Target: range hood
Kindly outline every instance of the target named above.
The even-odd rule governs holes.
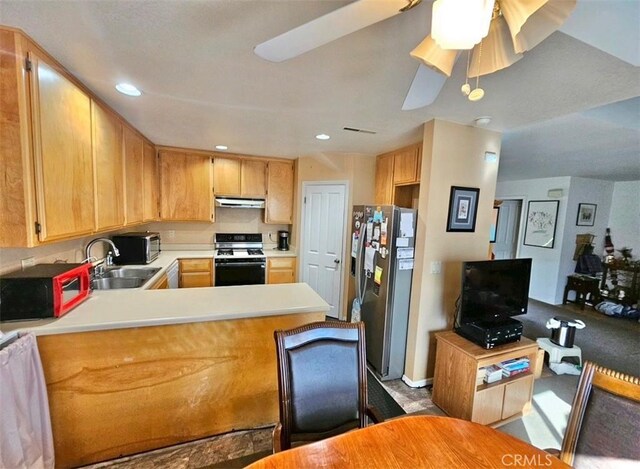
[[[265,207],[265,203],[264,199],[247,198],[229,197],[221,197],[219,196],[215,198],[215,207],[238,208],[245,208],[262,209]]]

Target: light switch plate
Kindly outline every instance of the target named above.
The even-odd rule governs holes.
[[[431,264],[431,274],[440,274],[441,272],[442,266],[442,262],[440,261],[432,261]]]
[[[35,264],[35,259],[34,257],[30,257],[21,260],[21,265],[23,269],[29,267],[34,266]]]
[[[168,239],[174,239],[175,237],[175,231],[173,230],[169,230],[168,232],[167,230],[167,235]]]

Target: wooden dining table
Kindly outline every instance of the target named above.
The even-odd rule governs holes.
[[[504,467],[523,468],[527,467],[564,468],[570,467],[555,457],[516,438],[486,426],[455,418],[430,416],[406,416],[271,455],[248,466],[252,469],[269,468],[386,468],[481,468]]]

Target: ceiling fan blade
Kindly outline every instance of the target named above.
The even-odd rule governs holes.
[[[432,104],[438,96],[447,78],[446,76],[432,69],[421,64],[418,69],[402,106],[402,110],[414,110]]]
[[[292,58],[371,25],[401,13],[401,9],[406,8],[409,0],[358,0],[284,33],[258,45],[254,48],[254,52],[260,57],[273,62],[281,62]]]

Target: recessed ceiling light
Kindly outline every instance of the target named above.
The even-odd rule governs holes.
[[[316,139],[321,140],[329,140],[331,137],[329,135],[325,134],[319,134],[315,136]]]
[[[481,116],[474,119],[475,124],[478,126],[484,126],[488,125],[491,121],[491,117],[489,116]]]
[[[218,150],[219,150],[223,151],[228,149],[229,148],[225,145],[217,145],[214,147]]]
[[[120,83],[115,86],[115,87],[117,91],[126,95],[136,97],[141,95],[142,93],[140,90],[133,85],[126,83]]]

